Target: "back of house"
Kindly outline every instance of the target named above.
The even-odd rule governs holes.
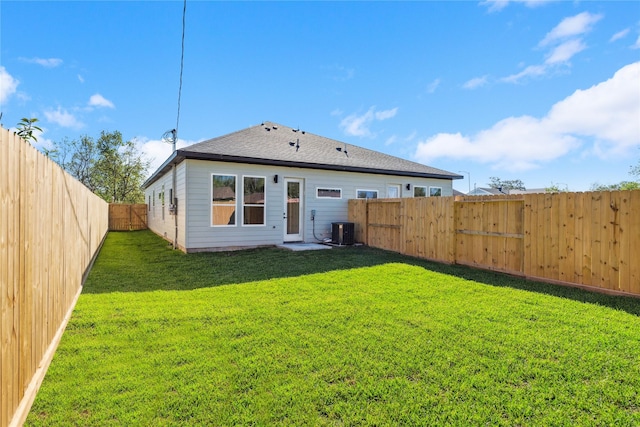
[[[149,228],[187,252],[218,250],[277,245],[286,242],[313,242],[331,240],[332,224],[348,221],[348,199],[452,196],[452,179],[462,179],[460,175],[270,122],[264,123],[175,151],[144,184],[146,201],[148,205]]]

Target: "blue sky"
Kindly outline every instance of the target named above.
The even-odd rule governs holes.
[[[640,160],[640,2],[624,1],[501,1],[468,2],[223,2],[187,1],[183,82],[179,126],[179,145],[183,146],[252,126],[267,120],[465,175],[453,185],[460,191],[487,185],[491,176],[522,180],[529,189],[556,185],[574,191],[586,191],[594,183],[609,184],[630,179],[629,168]],[[38,137],[40,146],[83,135],[98,136],[101,130],[121,131],[125,139],[133,139],[157,167],[170,153],[170,146],[161,142],[161,134],[177,125],[183,1],[16,2],[0,1],[1,27],[0,54],[0,97],[3,127],[12,129],[22,117],[38,117],[44,132]]]

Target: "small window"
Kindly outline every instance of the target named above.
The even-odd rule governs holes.
[[[427,187],[421,186],[415,186],[414,189],[414,197],[426,197],[427,195]]]
[[[377,199],[378,197],[378,191],[376,190],[357,190],[357,198],[360,199]]]
[[[442,196],[442,188],[440,187],[429,187],[429,196],[434,197],[438,197]]]
[[[243,225],[265,225],[265,177],[261,177],[243,176]]]
[[[236,225],[236,176],[232,175],[218,175],[212,174],[212,226],[232,226]]]
[[[339,188],[316,188],[316,197],[320,199],[320,198],[329,199],[341,199],[342,197],[342,190]]]

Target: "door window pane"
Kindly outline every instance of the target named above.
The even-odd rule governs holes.
[[[299,234],[300,230],[300,182],[288,182],[287,185],[287,234]]]

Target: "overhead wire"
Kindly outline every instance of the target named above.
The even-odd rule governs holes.
[[[186,12],[187,0],[184,0],[183,6],[182,25],[181,51],[180,67],[179,82],[178,99],[177,106],[177,115],[175,133],[174,139],[175,137],[177,139],[179,125],[181,104],[181,96],[183,80],[184,56],[185,37],[186,17]]]
[[[186,21],[186,8],[187,0],[184,0],[183,6],[182,23],[181,51],[180,60],[179,88],[178,92],[177,111],[176,126],[173,132],[173,152],[176,153],[176,145],[178,138],[178,132],[180,116],[181,102],[181,96],[183,80],[184,58],[185,35]],[[170,201],[173,207],[174,225],[174,230],[173,249],[178,248],[178,201],[176,188],[177,180],[177,169],[175,161],[174,161],[172,169],[172,190],[173,199]]]

